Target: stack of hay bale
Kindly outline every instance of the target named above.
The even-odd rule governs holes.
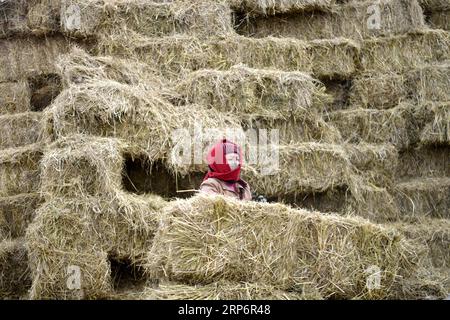
[[[303,0],[214,0],[161,2],[144,0],[37,0],[29,1],[5,1],[0,4],[0,134],[0,297],[62,298],[217,299],[425,298],[442,296],[449,288],[450,248],[449,202],[450,196],[449,68],[450,38],[445,18],[448,0],[388,0],[375,4],[371,1]],[[168,202],[167,185],[180,183],[194,190],[206,166],[178,163],[171,152],[180,145],[172,132],[186,128],[195,137],[197,127],[214,128],[216,137],[231,129],[279,130],[280,144],[272,146],[279,155],[279,169],[272,175],[262,174],[267,163],[245,165],[243,174],[256,192],[292,205],[243,203],[201,196]],[[381,288],[366,286],[373,267],[380,271]],[[143,165],[133,176],[145,175],[149,180],[136,181],[127,172],[129,163]],[[67,284],[73,270],[80,270],[80,287]],[[154,185],[151,195],[141,188],[144,181]],[[157,176],[162,166],[166,180]]]
[[[28,255],[24,239],[28,225],[34,218],[35,210],[42,202],[39,192],[39,163],[43,153],[42,128],[40,124],[43,108],[50,103],[60,90],[53,63],[57,56],[67,50],[67,41],[60,36],[42,38],[30,37],[24,34],[32,29],[38,34],[43,25],[32,17],[25,16],[27,1],[3,1],[0,5],[0,66],[0,229],[0,298],[21,298],[26,296],[31,280],[28,264]],[[42,11],[42,16],[48,16]]]

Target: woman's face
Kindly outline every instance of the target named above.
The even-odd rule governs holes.
[[[232,171],[239,167],[240,163],[240,161],[239,154],[235,153],[228,153],[230,154],[226,154],[226,160]]]

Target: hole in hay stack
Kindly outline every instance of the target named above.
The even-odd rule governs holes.
[[[326,89],[326,93],[330,94],[333,98],[333,103],[329,106],[330,110],[327,111],[334,111],[338,110],[345,109],[349,106],[349,101],[350,89],[352,85],[352,81],[348,79],[337,79],[323,78],[319,80],[324,84]]]
[[[29,78],[28,80],[31,92],[31,98],[30,105],[31,111],[41,111],[51,104],[54,99],[58,96],[62,89],[62,85],[60,76],[56,74],[47,74]]]
[[[117,259],[110,255],[109,260],[111,268],[111,277],[113,285],[113,289],[116,291],[120,291],[134,289],[139,288],[144,286],[146,281],[143,268],[135,265],[128,259]]]
[[[280,202],[291,205],[298,208],[302,208],[314,211],[327,212],[342,212],[345,210],[347,199],[350,195],[350,191],[345,187],[337,187],[339,188],[327,190],[320,192],[308,192],[300,193],[279,197],[269,198],[268,202]]]
[[[240,33],[241,28],[243,28],[250,22],[250,18],[245,12],[241,11],[233,11],[232,14],[232,20],[233,26],[237,33]]]
[[[157,161],[151,164],[145,157],[133,157],[129,155],[125,155],[125,164],[122,175],[123,186],[126,191],[139,194],[148,193],[156,194],[166,198],[176,197],[181,198],[186,198],[192,196],[195,192],[177,192],[177,185],[178,183],[178,191],[198,189],[204,176],[203,172],[184,177],[178,177],[178,179],[169,171],[161,161]]]
[[[426,25],[430,26],[432,24],[431,22],[431,18],[432,12],[431,12],[427,10],[423,10],[424,22],[425,20]]]

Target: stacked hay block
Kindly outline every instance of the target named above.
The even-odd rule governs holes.
[[[321,299],[440,298],[448,291],[450,169],[449,59],[448,0],[386,0],[381,2],[348,0],[216,0],[156,2],[145,0],[37,0],[0,2],[0,250],[0,298],[67,299],[129,298],[138,299]],[[269,146],[278,154],[278,168],[269,175],[264,174],[271,161],[245,164],[243,174],[255,192],[297,208],[279,204],[242,203],[219,197],[196,196],[187,200],[163,199],[147,190],[168,197],[167,183],[195,190],[206,169],[205,165],[182,163],[174,151],[184,143],[172,134],[178,129],[187,129],[194,141],[200,140],[203,157],[213,139],[234,131],[278,129],[281,143]],[[374,266],[382,284],[377,289],[366,285]],[[214,137],[204,137],[196,128],[214,128]]]
[[[36,212],[36,217],[27,231],[26,238],[30,253],[30,264],[33,280],[30,297],[35,299],[106,298],[113,293],[115,282],[111,270],[111,261],[128,261],[135,269],[146,253],[153,236],[156,225],[154,214],[165,202],[158,197],[130,195],[120,191],[122,167],[123,161],[120,142],[114,139],[83,136],[73,136],[66,139],[61,139],[50,146],[42,161],[42,193],[46,201]],[[80,287],[67,286],[69,268],[78,268],[80,277]]]
[[[448,1],[442,0],[420,0],[421,5],[427,18],[427,21],[430,27],[437,29],[450,30],[450,5]]]
[[[35,210],[43,202],[40,193],[40,173],[39,164],[44,151],[43,131],[41,123],[42,111],[57,94],[58,88],[57,81],[52,84],[44,80],[55,73],[54,60],[67,49],[67,41],[61,37],[38,38],[31,36],[33,28],[35,35],[39,33],[32,20],[26,18],[28,1],[5,1],[0,4],[0,61],[0,218],[0,298],[24,298],[31,284],[31,277],[28,265],[28,252],[24,238],[28,226],[35,216]]]
[[[279,290],[286,290],[311,298],[379,298],[395,297],[398,293],[397,277],[408,279],[417,272],[418,256],[409,256],[407,242],[395,231],[378,226],[363,219],[345,218],[335,215],[326,215],[303,210],[295,210],[280,204],[269,204],[245,203],[220,197],[197,196],[187,200],[179,200],[166,207],[148,259],[147,269],[153,276],[192,285],[199,284],[208,285],[216,281],[232,281],[268,284]],[[375,289],[366,286],[366,273],[369,268],[376,265],[381,269],[381,287]]]

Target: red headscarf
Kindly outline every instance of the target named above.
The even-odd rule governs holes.
[[[236,182],[240,180],[240,174],[242,163],[242,155],[241,148],[236,144],[230,141],[223,139],[216,144],[209,152],[207,156],[207,162],[210,169],[206,175],[205,174],[204,180],[211,178],[215,178],[220,179],[224,181]],[[226,154],[230,153],[237,153],[239,156],[239,160],[240,164],[236,169],[232,170],[226,160]]]

